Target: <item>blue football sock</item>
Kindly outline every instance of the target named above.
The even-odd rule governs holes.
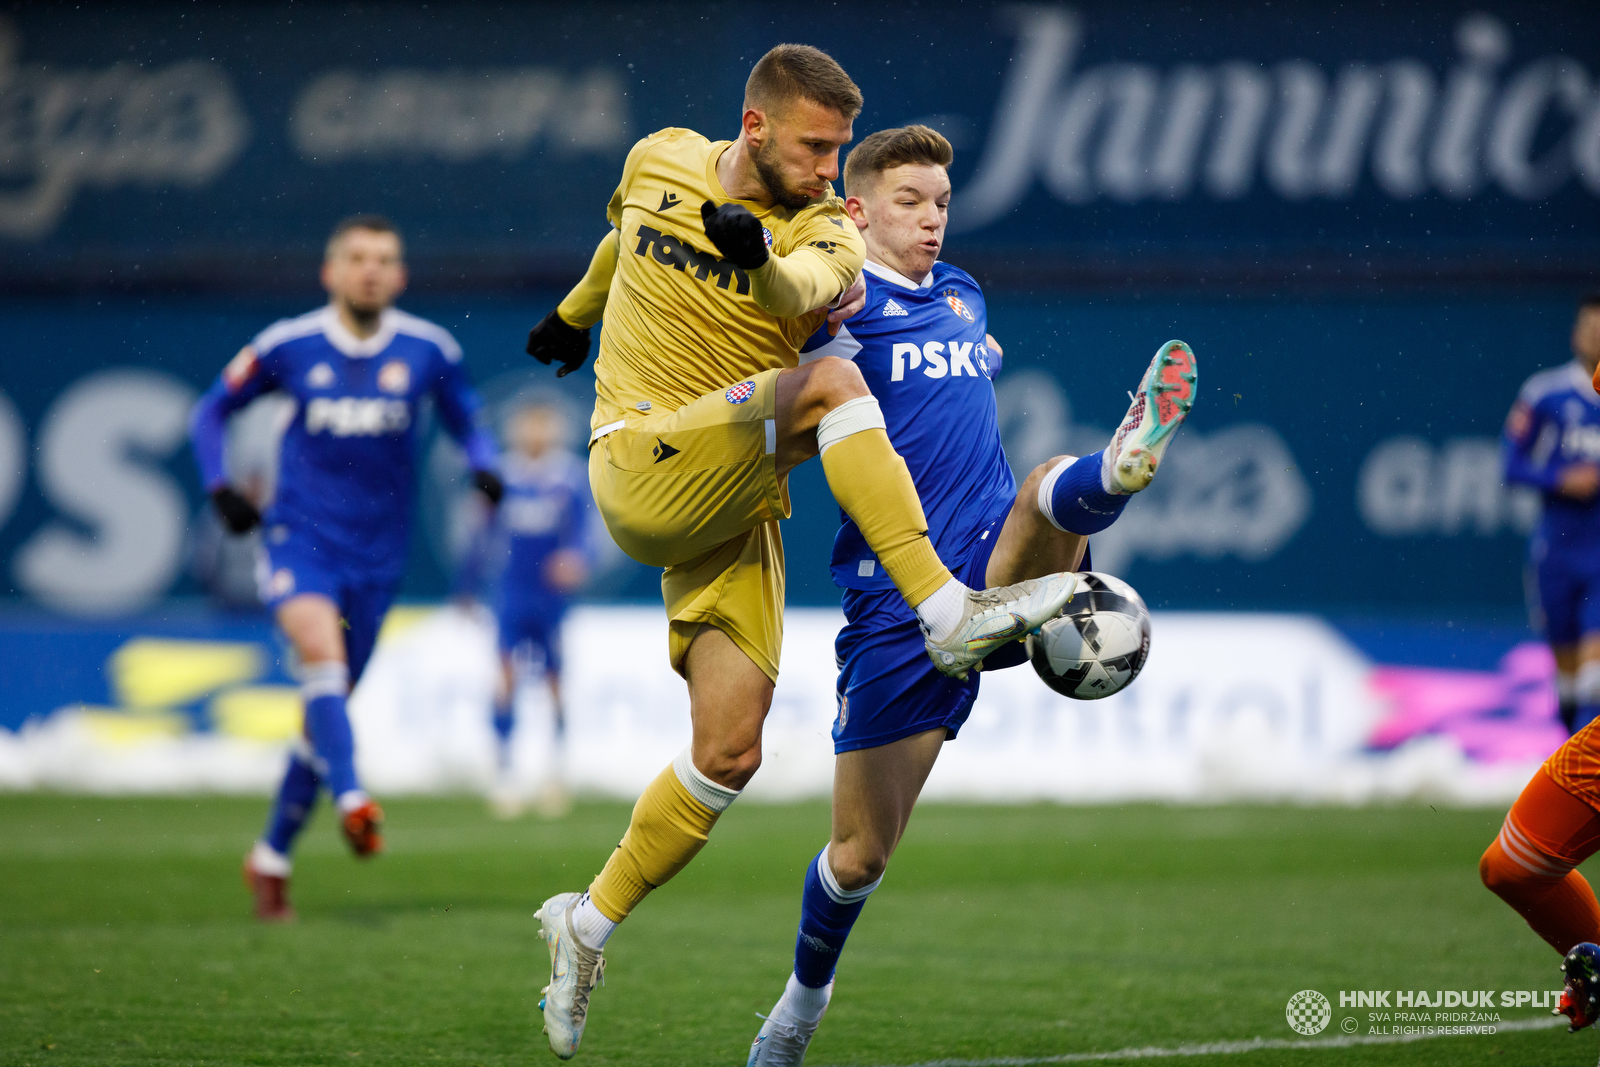
[[[1592,703],[1578,703],[1575,710],[1571,732],[1575,734],[1586,726],[1600,714],[1600,704]]]
[[[311,764],[298,753],[292,753],[268,822],[263,841],[277,853],[288,855],[296,838],[304,827],[315,807],[318,798],[320,780]]]
[[[361,788],[354,764],[354,740],[346,709],[347,673],[344,663],[324,662],[305,666],[302,671],[302,696],[304,700],[306,729],[319,763],[319,768],[335,800]]]
[[[1128,494],[1114,494],[1105,489],[1101,474],[1103,450],[1072,461],[1064,461],[1051,471],[1040,485],[1038,504],[1040,512],[1057,528],[1065,532],[1086,535],[1103,531],[1115,522],[1131,498]]]
[[[840,952],[869,895],[881,882],[881,878],[859,889],[846,891],[839,887],[827,865],[826,846],[807,868],[802,899],[802,913],[796,945],[794,974],[801,984],[810,988],[821,988],[832,980]]]
[[[499,765],[502,770],[509,768],[511,761],[511,739],[515,723],[513,707],[510,702],[501,703],[497,702],[494,706],[491,720],[497,743],[497,750]]]

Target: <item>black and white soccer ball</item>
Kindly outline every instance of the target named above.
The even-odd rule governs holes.
[[[1058,615],[1044,624],[1038,633],[1027,637],[1027,650],[1035,671],[1050,688],[1072,699],[1091,700],[1109,696],[1127,687],[1141,671],[1149,651],[1151,628],[1149,613],[1141,597],[1130,585],[1111,575],[1087,571],[1080,576],[1087,588],[1075,594]]]

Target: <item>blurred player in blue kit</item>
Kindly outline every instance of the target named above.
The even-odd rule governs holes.
[[[592,565],[592,502],[586,463],[566,447],[569,427],[563,409],[551,403],[530,403],[517,408],[506,422],[508,449],[503,461],[504,498],[474,538],[457,583],[462,593],[474,594],[492,583],[491,603],[497,620],[501,673],[492,718],[497,744],[498,783],[490,801],[496,813],[510,818],[521,811],[522,796],[512,777],[512,740],[518,678],[537,666],[549,691],[553,720],[553,755],[551,771],[538,800],[544,815],[563,815],[568,806],[561,771],[566,719],[561,683],[563,622],[571,597],[586,581]]]
[[[357,216],[339,224],[327,243],[320,279],[331,300],[321,309],[271,325],[238,353],[193,410],[191,433],[205,488],[225,523],[236,533],[265,525],[260,566],[262,596],[294,651],[304,706],[304,739],[294,748],[264,835],[245,858],[244,872],[260,919],[277,922],[294,918],[287,896],[293,842],[306,823],[324,785],[338,806],[343,834],[358,857],[381,851],[383,813],[362,788],[354,764],[354,743],[345,701],[372,653],[378,629],[402,578],[408,550],[419,420],[429,398],[444,428],[466,448],[477,489],[496,502],[502,491],[494,442],[476,421],[481,402],[467,380],[461,350],[448,331],[391,306],[406,284],[400,236],[391,222],[375,216]],[[277,493],[264,515],[228,481],[225,451],[227,419],[258,397],[276,390],[292,396],[297,408],[282,441]]]
[[[1600,396],[1592,383],[1600,357],[1600,292],[1582,299],[1571,335],[1572,362],[1536,373],[1525,382],[1507,418],[1502,437],[1506,482],[1534,487],[1541,492],[1544,514],[1530,541],[1528,561],[1530,600],[1536,628],[1544,633],[1556,659],[1561,721],[1572,734],[1600,715]]]
[[[984,296],[969,274],[939,260],[947,219],[952,151],[947,139],[926,126],[911,126],[873,133],[849,154],[844,173],[847,211],[866,239],[866,305],[832,337],[820,330],[802,349],[802,359],[831,355],[853,360],[880,404],[889,438],[910,469],[935,548],[960,581],[977,590],[1081,566],[1088,537],[1115,522],[1132,494],[1147,486],[1192,402],[1196,380],[1195,358],[1183,342],[1167,342],[1156,355],[1108,448],[1083,458],[1058,456],[1035,468],[1018,489],[1001,446],[993,385],[1002,354],[987,330]],[[830,569],[842,588],[846,624],[837,638],[838,712],[833,731],[836,756],[831,841],[807,866],[793,972],[749,1050],[750,1067],[799,1064],[829,1002],[838,955],[869,894],[876,889],[942,746],[955,736],[970,712],[978,687],[978,673],[945,676],[928,659],[919,625],[849,517],[842,515]],[[990,670],[1023,662],[1022,644],[1013,643],[992,653],[982,666]]]

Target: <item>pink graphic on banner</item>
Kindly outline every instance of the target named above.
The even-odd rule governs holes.
[[[1375,694],[1390,705],[1388,714],[1375,726],[1368,740],[1369,748],[1390,750],[1420,735],[1441,735],[1455,739],[1469,759],[1482,763],[1541,760],[1554,751],[1568,736],[1559,721],[1555,688],[1555,663],[1547,646],[1532,641],[1518,645],[1504,656],[1495,671],[1377,666],[1368,679]]]

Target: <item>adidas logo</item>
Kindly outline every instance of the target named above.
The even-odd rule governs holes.
[[[896,316],[907,316],[909,312],[891,298],[886,303],[883,308],[882,314],[889,317]]]

